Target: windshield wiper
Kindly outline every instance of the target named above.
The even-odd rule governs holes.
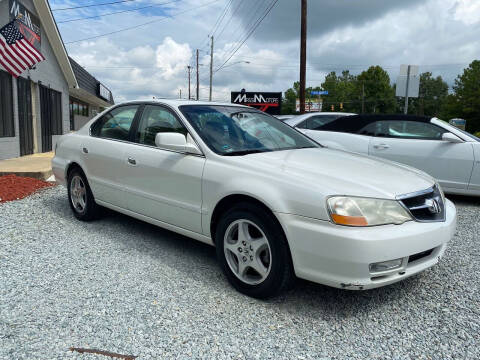
[[[260,149],[251,149],[247,150],[243,150],[229,152],[221,155],[225,156],[239,156],[251,154],[256,153],[270,152],[272,150]]]

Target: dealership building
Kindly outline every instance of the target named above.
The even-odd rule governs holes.
[[[108,89],[68,56],[47,0],[2,0],[0,4],[0,29],[16,18],[17,27],[24,37],[44,56],[45,60],[38,63],[32,68],[24,71],[19,77],[15,78],[0,64],[0,159],[6,159],[35,153],[52,151],[58,136],[77,129],[102,109],[111,106],[113,102],[112,94]]]

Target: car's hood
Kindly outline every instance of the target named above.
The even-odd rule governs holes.
[[[235,158],[245,166],[255,171],[263,173],[267,172],[277,178],[297,184],[301,183],[314,189],[322,189],[322,192],[333,195],[351,195],[394,199],[396,196],[426,189],[433,186],[435,182],[430,176],[420,171],[401,164],[357,154],[325,148],[302,149],[252,154]]]

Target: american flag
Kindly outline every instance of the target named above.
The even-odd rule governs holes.
[[[17,77],[25,70],[32,67],[39,62],[45,60],[44,56],[31,44],[29,43],[15,26],[15,20],[0,29],[0,64],[11,74],[15,77]]]

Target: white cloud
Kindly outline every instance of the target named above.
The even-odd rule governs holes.
[[[185,64],[188,64],[192,56],[192,52],[188,44],[178,44],[170,37],[166,37],[161,45],[159,45],[156,50],[156,66],[162,69],[162,75],[165,80],[170,80],[174,76],[184,72],[185,68]]]
[[[468,25],[477,24],[480,20],[480,2],[475,0],[456,0],[455,10],[454,14],[455,20],[461,21]]]
[[[403,2],[379,0],[325,0],[320,4],[315,1],[309,1],[308,53],[307,86],[319,85],[328,71],[348,69],[357,73],[372,65],[385,66],[394,79],[401,63],[406,63],[436,66],[422,67],[421,71],[431,70],[436,75],[442,75],[451,83],[456,75],[480,53],[480,0],[407,0]],[[193,53],[200,47],[200,95],[202,99],[208,98],[209,45],[207,36],[228,0],[224,0],[207,7],[165,20],[158,14],[127,13],[89,21],[59,24],[65,41],[88,37],[153,20],[161,21],[129,31],[68,45],[69,54],[90,72],[112,89],[116,100],[133,99],[155,96],[176,97],[181,89],[184,97],[187,93],[187,65],[194,65]],[[214,99],[229,100],[229,92],[244,88],[248,90],[284,91],[299,78],[299,52],[298,1],[281,1],[251,37],[228,63],[225,68],[214,75]],[[243,26],[260,14],[252,14],[256,0],[234,0],[231,9],[240,8],[235,14],[228,12],[215,36],[214,69],[218,68],[227,58],[246,30]],[[173,4],[168,15],[200,6],[199,0],[184,0]],[[195,86],[195,70],[192,68],[192,94]],[[91,15],[81,13],[68,15],[72,17]]]

